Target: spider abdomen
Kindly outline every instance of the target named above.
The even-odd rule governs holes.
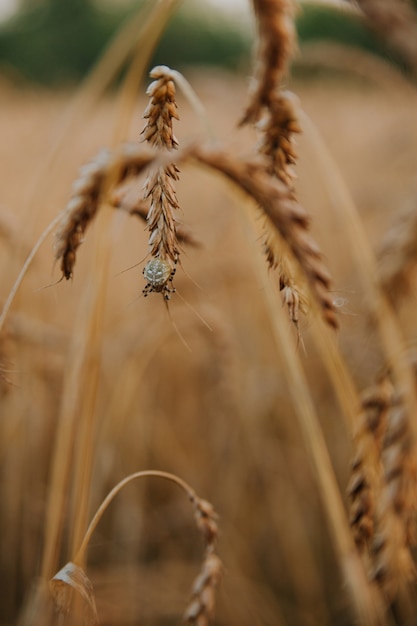
[[[149,260],[144,269],[143,274],[145,278],[154,290],[157,291],[161,290],[167,283],[171,277],[172,269],[170,265],[167,261],[157,258]]]

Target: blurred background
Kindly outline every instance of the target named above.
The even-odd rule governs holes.
[[[158,293],[142,299],[142,263],[148,247],[143,224],[124,214],[114,218],[96,397],[90,504],[91,514],[114,484],[132,471],[153,468],[175,472],[213,503],[220,516],[219,552],[225,562],[225,576],[219,594],[216,624],[230,626],[343,626],[355,623],[302,436],[296,420],[285,376],[286,364],[272,338],[272,323],[257,258],[261,243],[242,212],[242,199],[223,181],[196,167],[182,167],[178,191],[182,219],[201,246],[185,250],[174,282],[181,296],[172,300],[169,316]],[[66,204],[80,167],[113,141],[121,110],[117,95],[124,69],[112,82],[111,88],[83,108],[71,108],[86,87],[84,81],[115,33],[138,10],[138,2],[70,0],[24,0],[2,4],[0,31],[0,303],[4,302],[32,246],[48,224]],[[91,281],[97,278],[92,245],[100,231],[93,225],[79,251],[73,281],[54,283],[60,278],[50,237],[36,256],[10,312],[0,340],[0,473],[0,625],[29,625],[31,590],[39,575],[45,543],[49,488],[60,426],[66,418],[62,403],[77,360],[77,332],[86,310]],[[405,64],[345,6],[303,4],[296,17],[301,47],[286,86],[294,92],[331,151],[334,166],[340,170],[375,251],[398,211],[415,195],[417,152],[416,95]],[[111,507],[94,535],[87,561],[102,624],[168,626],[178,624],[201,559],[202,547],[187,500],[171,486],[151,482],[130,486]],[[162,63],[182,71],[205,105],[212,135],[236,153],[252,154],[258,140],[255,130],[236,127],[246,101],[254,43],[254,22],[249,3],[184,1],[169,23],[149,65]],[[297,194],[312,216],[312,228],[334,278],[334,297],[341,314],[338,344],[359,390],[372,383],[382,361],[379,343],[369,319],[358,265],[336,215],[332,172],[320,168],[320,148],[307,127],[298,139]],[[294,328],[288,325],[288,335],[303,363],[342,495],[348,480],[353,436],[344,420],[313,338],[311,315],[300,318],[301,345]],[[174,129],[180,143],[207,140],[207,131],[181,93],[177,94],[180,118]],[[125,135],[130,141],[140,141],[147,80],[138,88]],[[77,502],[70,482],[58,567],[69,558],[69,543]],[[398,315],[406,337],[414,340],[416,295],[414,291]],[[68,453],[74,484],[77,443],[77,438]]]
[[[0,62],[3,73],[35,83],[61,85],[77,81],[89,70],[117,29],[140,6],[140,1],[80,0],[2,0],[0,7]],[[253,32],[249,0],[202,0],[198,2],[185,0],[171,21],[160,43],[152,65],[168,60],[172,66],[182,70],[185,65],[214,66],[243,71],[247,66]],[[339,10],[349,3],[340,2],[337,9],[328,2],[319,6],[310,3],[304,4],[297,16],[300,43],[315,40],[337,41],[388,57],[392,62],[399,63],[399,58],[385,47],[356,17]]]

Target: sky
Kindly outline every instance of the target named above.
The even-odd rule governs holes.
[[[0,19],[4,19],[8,17],[13,13],[14,8],[16,4],[15,0],[0,0]]]

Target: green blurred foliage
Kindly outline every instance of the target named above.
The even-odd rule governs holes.
[[[0,66],[11,69],[28,80],[48,84],[62,84],[77,81],[88,71],[104,49],[107,42],[124,20],[129,19],[129,9],[115,3],[113,9],[104,10],[90,0],[38,0],[37,3],[23,1],[21,13],[0,26]],[[250,58],[251,36],[242,26],[217,15],[213,16],[197,11],[195,4],[191,15],[185,3],[184,10],[179,10],[171,21],[156,51],[152,64],[162,63],[180,69],[187,65],[214,65],[236,70],[248,67]],[[333,40],[362,48],[385,57],[400,65],[399,58],[391,51],[357,19],[345,12],[322,6],[305,5],[296,20],[301,42],[312,40]]]
[[[12,68],[28,80],[49,84],[58,84],[78,80],[88,71],[104,49],[109,39],[129,16],[129,8],[116,7],[104,11],[88,0],[48,0],[32,8],[26,7],[13,19],[0,27],[0,65]],[[239,66],[242,57],[249,48],[248,36],[225,20],[218,20],[214,24],[199,13],[193,12],[192,17],[188,12],[179,10],[172,19],[159,45],[152,63],[164,63],[177,68],[189,64],[205,64],[218,65],[233,69]]]

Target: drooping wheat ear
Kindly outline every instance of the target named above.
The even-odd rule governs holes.
[[[294,134],[301,132],[294,106],[295,96],[289,92],[279,92],[271,99],[269,108],[265,110],[263,116],[258,125],[262,133],[258,151],[266,157],[266,171],[272,176],[280,180],[288,188],[289,196],[296,201],[296,195],[294,187],[294,180],[296,176],[293,166],[296,161],[296,152],[294,144]],[[270,268],[278,273],[280,290],[283,303],[287,308],[290,319],[299,333],[299,310],[306,314],[308,299],[296,282],[290,260],[281,242],[277,241],[276,232],[268,226],[268,221],[266,221],[264,231],[264,245],[268,264]]]
[[[356,452],[352,465],[351,476],[347,489],[347,493],[350,503],[350,523],[356,544],[361,552],[367,547],[374,536],[375,524],[375,505],[381,490],[382,471],[381,462],[381,457],[383,437],[386,430],[388,412],[392,405],[393,395],[393,388],[388,376],[384,375],[376,385],[362,392],[358,431],[355,436]]]
[[[297,155],[294,142],[294,134],[302,132],[299,124],[295,107],[296,96],[288,91],[281,91],[272,98],[267,112],[258,124],[258,128],[262,131],[262,135],[259,152],[267,157],[267,171],[281,180],[295,195],[294,186],[294,180],[296,176],[293,166],[296,162]]]
[[[292,167],[296,160],[296,152],[294,146],[294,134],[301,131],[294,106],[294,95],[281,90],[281,83],[287,69],[290,57],[296,48],[296,38],[293,20],[294,8],[291,0],[254,1],[259,28],[259,51],[255,79],[255,85],[249,105],[242,119],[241,124],[259,121],[258,128],[262,134],[258,152],[266,157],[266,170],[271,176],[275,176],[287,186],[290,194],[295,201],[294,181],[295,173]],[[271,268],[278,271],[281,296],[290,318],[299,333],[299,306],[301,290],[296,284],[290,262],[279,242],[274,241],[274,230],[269,229],[266,222],[264,238],[268,263]],[[308,300],[304,294],[301,298],[305,304]]]
[[[80,176],[73,185],[73,193],[60,222],[55,237],[55,259],[61,261],[61,268],[63,275],[67,280],[72,277],[74,265],[76,260],[76,252],[83,240],[85,231],[96,215],[98,209],[103,200],[102,196],[107,182],[111,179],[114,185],[120,184],[129,176],[137,175],[155,158],[155,154],[142,150],[132,149],[128,146],[124,146],[121,155],[102,151],[88,164],[81,168]]]
[[[168,287],[168,282],[172,282],[172,274],[179,259],[180,249],[177,232],[177,226],[174,214],[179,207],[174,186],[174,182],[178,180],[178,167],[172,163],[163,166],[157,165],[149,171],[144,188],[144,195],[146,199],[150,198],[150,205],[147,217],[147,227],[150,232],[149,239],[149,253],[152,259],[145,268],[144,275],[149,280],[144,290],[145,295],[153,291],[161,291],[167,300],[173,290]],[[150,76],[154,79],[147,91],[150,101],[143,115],[147,122],[142,132],[143,140],[159,150],[171,151],[177,148],[178,144],[173,131],[173,119],[179,119],[175,97],[175,86],[170,69],[165,66],[157,66],[150,72]],[[155,279],[158,269],[163,275],[161,281]],[[159,265],[154,263],[158,260]]]
[[[242,117],[240,124],[255,123],[260,119],[264,107],[269,108],[275,98],[281,82],[287,71],[289,60],[296,47],[296,39],[294,23],[294,5],[292,0],[253,0],[254,9],[257,19],[259,38],[257,57],[253,86],[249,95],[249,103]]]
[[[398,591],[416,575],[415,569],[409,547],[415,545],[416,539],[417,453],[410,426],[409,419],[400,395],[396,395],[388,415],[387,429],[384,437],[382,454],[383,474],[383,488],[376,513],[377,531],[373,545],[372,555],[374,563],[372,576],[381,586],[390,602],[395,598]]]
[[[256,201],[269,219],[271,223],[284,240],[298,262],[321,309],[322,314],[326,322],[334,328],[338,326],[335,308],[330,292],[331,284],[331,277],[323,261],[321,251],[309,231],[309,216],[306,210],[294,200],[288,188],[280,181],[270,176],[265,170],[263,164],[258,161],[240,159],[223,150],[216,150],[194,147],[187,152],[190,156],[222,173],[236,184]]]
[[[399,306],[401,299],[409,293],[413,277],[415,277],[417,265],[417,202],[413,198],[398,215],[381,243],[378,255],[379,274],[381,284],[387,296],[395,308]]]
[[[287,309],[289,317],[296,329],[299,337],[299,326],[300,312],[306,315],[308,311],[308,299],[305,293],[299,287],[294,277],[294,273],[287,253],[283,249],[282,242],[277,241],[273,228],[266,228],[265,243],[265,251],[269,267],[273,270],[277,271],[279,278],[279,287],[283,304]]]
[[[223,573],[223,566],[221,561],[215,552],[215,542],[218,534],[217,517],[211,504],[204,500],[197,498],[194,502],[196,522],[204,538],[206,548],[205,557],[199,574],[193,582],[191,600],[185,611],[184,618],[185,622],[194,626],[207,626],[214,615],[215,603],[215,592]]]
[[[357,4],[367,19],[369,27],[376,31],[380,36],[384,38],[388,45],[400,53],[403,58],[411,68],[415,76],[417,76],[417,13],[413,8],[413,2],[402,2],[398,0],[358,0]]]
[[[83,569],[90,540],[103,515],[111,503],[124,487],[133,481],[139,479],[152,477],[167,480],[179,486],[187,495],[194,508],[194,514],[197,526],[203,537],[205,545],[205,554],[202,568],[200,574],[194,581],[191,601],[186,611],[185,618],[188,623],[197,626],[207,626],[214,613],[215,599],[215,590],[220,581],[223,568],[222,562],[215,552],[215,544],[218,534],[217,515],[212,505],[204,499],[199,498],[193,489],[183,480],[174,474],[157,470],[145,470],[129,475],[119,482],[107,495],[100,505],[90,523],[79,548],[71,560],[64,567],[59,570],[49,582],[49,587],[59,613],[67,613],[74,608],[83,611],[86,625],[97,626],[98,620],[93,587]],[[74,600],[79,600],[74,605]]]

